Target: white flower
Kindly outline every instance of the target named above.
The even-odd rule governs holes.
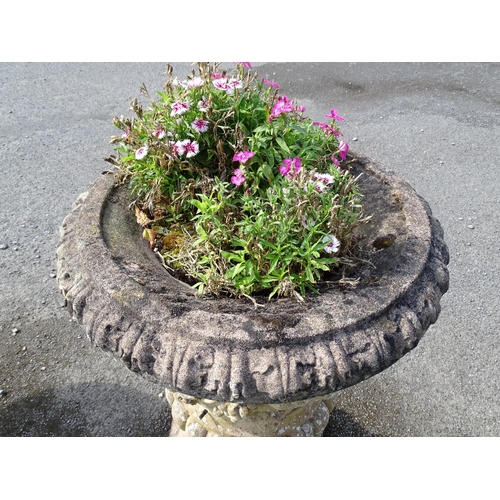
[[[324,250],[328,253],[336,253],[339,249],[340,245],[340,241],[332,234],[325,236],[322,240],[323,243],[327,243],[327,245]]]
[[[144,158],[147,155],[148,149],[147,145],[142,147],[136,150],[135,154],[135,158],[139,160]]]

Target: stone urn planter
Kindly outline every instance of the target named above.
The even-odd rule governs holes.
[[[126,186],[117,186],[114,175],[105,175],[80,197],[62,225],[57,253],[59,286],[70,312],[85,328],[91,342],[124,362],[129,369],[156,382],[166,389],[173,416],[170,436],[320,436],[328,422],[335,392],[362,381],[384,370],[416,346],[430,325],[436,321],[440,311],[440,298],[448,289],[448,253],[440,224],[432,215],[427,203],[400,177],[375,161],[357,153],[351,153],[353,175],[363,174],[359,180],[365,212],[373,218],[364,226],[361,246],[368,264],[357,267],[350,279],[356,286],[339,283],[324,287],[319,295],[307,296],[302,303],[293,298],[264,299],[257,305],[246,298],[200,298],[191,287],[170,275],[144,239],[129,206],[132,199]]]

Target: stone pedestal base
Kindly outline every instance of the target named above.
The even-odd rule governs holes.
[[[166,390],[166,396],[172,410],[172,421],[170,433],[170,437],[249,437],[253,436],[270,437],[320,437],[329,421],[329,415],[333,408],[332,396],[324,396],[307,400],[284,404],[243,404],[222,402],[205,399],[201,399]]]

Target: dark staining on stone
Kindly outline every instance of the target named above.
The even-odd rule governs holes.
[[[376,250],[380,250],[392,246],[396,239],[396,235],[391,233],[377,238],[373,241],[372,245]]]
[[[170,313],[172,317],[179,317],[185,314],[189,309],[185,307],[179,306],[174,306],[170,309]]]

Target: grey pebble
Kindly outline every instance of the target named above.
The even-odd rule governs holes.
[[[18,333],[19,333],[19,329],[17,328],[13,328],[12,330],[12,334],[15,335]]]
[[[474,229],[474,227],[475,226],[471,225],[466,226],[470,229]]]
[[[3,250],[8,249],[8,245],[6,244],[0,244],[0,249]]]
[[[0,389],[0,397],[5,396],[6,394],[6,392],[2,389]]]
[[[56,274],[54,273],[52,273],[50,274],[49,275],[50,278],[55,278],[56,276]]]

